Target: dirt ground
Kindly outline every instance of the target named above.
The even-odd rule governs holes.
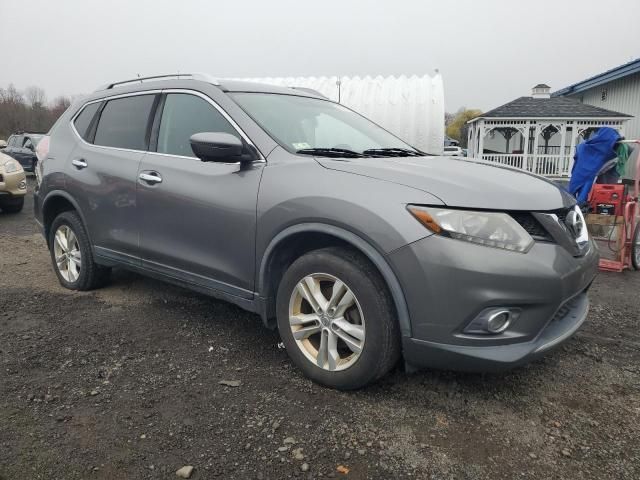
[[[194,466],[193,479],[224,478],[254,479],[307,478],[387,478],[472,479],[520,478],[639,479],[640,471],[640,273],[600,274],[591,290],[592,309],[585,326],[571,341],[538,362],[502,375],[476,375],[429,371],[406,375],[400,368],[375,386],[351,394],[324,389],[303,378],[278,347],[278,334],[264,329],[258,317],[223,302],[122,271],[116,271],[108,288],[88,293],[73,293],[58,286],[46,248],[32,217],[32,203],[30,199],[21,215],[0,214],[0,479],[175,478],[179,467]],[[237,388],[219,384],[223,380],[239,381]]]

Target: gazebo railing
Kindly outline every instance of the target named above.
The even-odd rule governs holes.
[[[523,167],[523,160],[524,156],[521,154],[483,154],[482,157],[483,160],[499,164],[522,169]]]
[[[564,177],[569,176],[570,170],[570,162],[571,156],[567,155],[547,155],[539,154],[535,156],[530,154],[526,156],[526,163],[524,154],[483,154],[482,159],[489,162],[521,169],[530,172],[545,176],[554,177]]]

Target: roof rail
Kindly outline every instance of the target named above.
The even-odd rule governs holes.
[[[183,78],[204,81],[216,85],[220,85],[219,81],[215,78],[205,73],[175,73],[173,74],[159,75],[135,78],[117,82],[110,83],[102,86],[95,91],[98,91],[112,89],[117,86],[119,86],[134,83],[142,83],[146,81],[158,80],[179,79]]]

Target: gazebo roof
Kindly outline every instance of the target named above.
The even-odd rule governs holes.
[[[590,105],[584,104],[576,100],[564,97],[538,98],[523,96],[479,116],[469,122],[472,123],[483,118],[589,118],[629,118],[633,116],[622,113],[608,110]]]

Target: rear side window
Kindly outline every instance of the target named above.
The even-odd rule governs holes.
[[[104,146],[138,150],[146,150],[146,130],[155,95],[140,95],[116,99],[107,102],[100,116],[95,136],[94,144]]]
[[[74,125],[79,135],[86,141],[90,141],[88,137],[90,125],[92,120],[96,113],[100,105],[100,102],[98,102],[87,105],[82,111],[76,118],[74,122]]]
[[[211,132],[221,132],[228,133],[240,138],[239,134],[218,110],[208,102],[198,96],[187,94],[167,94],[162,114],[158,136],[157,152],[174,155],[195,157],[190,144],[190,138],[194,133]]]

